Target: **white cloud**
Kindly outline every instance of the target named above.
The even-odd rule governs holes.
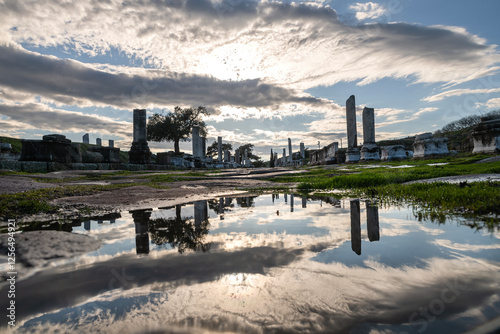
[[[437,94],[430,96],[426,98],[422,99],[423,101],[432,102],[440,101],[446,98],[457,96],[467,95],[474,94],[489,94],[496,93],[500,92],[500,88],[485,88],[473,89],[469,89],[465,88],[467,89],[458,89],[450,90]]]
[[[491,98],[493,99],[489,99],[485,104],[485,106],[489,109],[499,109],[500,107],[500,98]]]
[[[355,15],[357,20],[362,21],[369,19],[376,19],[380,17],[386,15],[387,11],[383,6],[377,3],[371,2],[365,3],[356,3],[349,6],[349,9],[356,11]]]

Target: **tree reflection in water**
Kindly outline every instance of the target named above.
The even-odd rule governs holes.
[[[207,201],[198,201],[194,203],[194,220],[190,217],[182,217],[181,213],[182,205],[175,205],[175,217],[165,218],[147,219],[147,229],[152,243],[158,246],[168,245],[178,249],[178,253],[183,253],[187,250],[191,250],[199,252],[207,252],[212,244],[203,242],[206,236],[209,232],[208,214]],[[143,245],[137,244],[137,253],[148,253]],[[138,216],[145,217],[145,215],[138,215],[137,212],[134,216],[134,223],[144,225],[144,219],[140,222],[135,219]],[[136,241],[141,240],[147,240],[143,237],[139,239],[136,234]]]

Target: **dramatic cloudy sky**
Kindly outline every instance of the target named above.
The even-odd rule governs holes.
[[[209,131],[209,145],[218,135],[237,146],[251,141],[266,158],[271,147],[281,152],[290,136],[296,151],[301,140],[310,149],[337,141],[346,143],[345,100],[354,93],[360,113],[364,106],[375,108],[377,140],[400,137],[438,129],[451,121],[473,114],[480,114],[500,108],[500,59],[498,25],[499,1],[495,0],[470,1],[462,0],[383,0],[375,2],[324,1],[156,0],[73,1],[69,0],[0,0],[0,135],[36,139],[47,133],[61,133],[78,143],[87,131],[91,138],[114,139],[122,149],[128,150],[131,142],[133,108],[146,108],[150,113],[167,112],[175,106],[206,106],[212,114],[206,118]],[[172,143],[149,143],[155,152],[173,149]],[[358,139],[362,140],[361,114],[358,113]],[[184,143],[180,148],[190,153],[190,143]]]

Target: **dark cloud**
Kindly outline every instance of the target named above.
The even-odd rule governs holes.
[[[284,103],[327,104],[323,100],[311,97],[299,97],[291,90],[264,83],[260,80],[226,81],[204,76],[176,74],[166,77],[163,72],[155,70],[146,71],[142,74],[111,73],[96,69],[73,60],[63,60],[30,52],[14,47],[0,46],[0,84],[16,90],[42,96],[66,104],[91,103],[130,108],[151,104],[160,106],[177,104],[186,105],[202,105],[210,107],[225,105],[252,107],[260,107],[275,106]]]
[[[109,118],[95,115],[87,115],[77,112],[73,112],[49,108],[41,104],[30,103],[26,104],[18,104],[12,105],[4,104],[0,104],[0,114],[9,117],[7,128],[11,129],[14,124],[24,123],[29,125],[34,128],[63,132],[72,131],[100,131],[114,134],[125,137],[131,136],[132,129],[129,122],[123,122],[115,121]]]

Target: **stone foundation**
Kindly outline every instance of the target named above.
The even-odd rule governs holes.
[[[474,131],[472,132],[473,144],[474,146],[473,153],[500,153],[500,118],[482,117],[480,123],[474,127]]]
[[[447,146],[448,138],[433,138],[431,133],[425,133],[423,134],[417,135],[415,141],[413,145],[414,149],[414,158],[420,158],[435,155],[446,155],[450,153]]]
[[[380,148],[381,150],[381,160],[387,161],[404,159],[408,158],[405,148],[403,145],[395,145],[391,146],[384,146]]]

